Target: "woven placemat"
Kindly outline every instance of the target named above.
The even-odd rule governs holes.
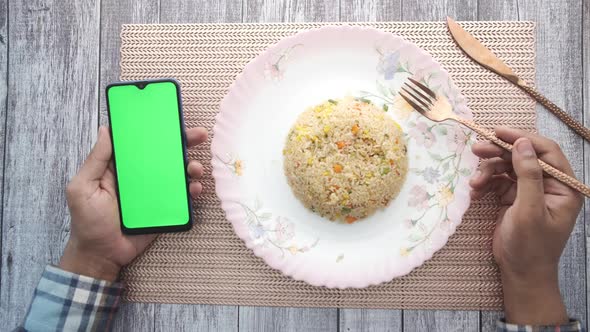
[[[162,235],[144,254],[124,270],[122,275],[127,287],[125,297],[127,301],[243,305],[423,309],[445,309],[492,310],[502,308],[502,292],[499,274],[491,253],[492,236],[498,207],[494,196],[473,203],[460,226],[444,248],[430,260],[407,276],[382,285],[361,289],[340,290],[315,287],[283,276],[254,255],[234,233],[231,225],[226,219],[214,192],[214,181],[211,175],[210,141],[190,151],[190,157],[202,162],[205,168],[204,193],[197,202],[196,215],[198,222],[191,232]],[[203,126],[211,130],[219,105],[229,86],[245,64],[271,44],[298,31],[319,27],[323,24],[296,23],[292,24],[202,24],[180,25],[124,25],[121,36],[121,79],[127,80],[174,76],[181,82],[186,123],[188,127]],[[396,23],[357,23],[353,25],[371,26],[402,36],[427,51],[445,67],[468,100],[477,122],[487,127],[502,125],[534,130],[535,121],[534,102],[516,87],[472,62],[456,47],[442,22],[400,22]],[[534,24],[530,22],[464,22],[463,26],[489,47],[526,81],[534,82],[534,67],[535,49]]]

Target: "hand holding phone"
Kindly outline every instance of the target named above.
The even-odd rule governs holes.
[[[98,134],[98,139],[93,149],[79,172],[69,183],[67,189],[67,199],[71,217],[71,233],[59,265],[62,269],[76,273],[100,279],[113,281],[117,278],[120,268],[130,262],[144,250],[155,238],[156,234],[137,235],[129,236],[122,234],[121,230],[114,172],[112,161],[112,146],[108,128],[101,127]],[[186,131],[188,148],[204,142],[207,138],[207,131],[203,128],[193,128]],[[187,169],[190,176],[193,180],[199,179],[203,173],[203,166],[198,161],[190,161]],[[200,194],[202,187],[199,182],[191,182],[190,188],[191,195],[195,198]]]
[[[184,131],[180,86],[176,81],[169,79],[159,80],[115,83],[108,86],[106,91],[114,158],[114,167],[122,231],[128,234],[141,234],[159,232],[183,231],[191,228],[193,221],[188,178],[186,170],[187,165],[186,142]]]

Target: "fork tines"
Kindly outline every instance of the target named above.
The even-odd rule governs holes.
[[[404,83],[404,86],[401,88],[400,95],[403,98],[415,109],[421,113],[429,111],[434,104],[434,102],[436,99],[436,94],[428,88],[421,83],[409,77],[409,82]]]

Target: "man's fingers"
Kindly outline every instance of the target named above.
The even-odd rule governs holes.
[[[505,175],[495,175],[488,181],[482,186],[472,190],[470,194],[472,199],[476,200],[480,199],[485,195],[490,192],[495,192],[497,196],[502,197],[514,186],[514,181],[504,174]]]
[[[503,186],[496,191],[500,199],[500,206],[512,205],[516,199],[517,187],[516,182],[512,179],[507,176]]]
[[[535,148],[536,152],[539,154],[551,152],[554,152],[560,149],[556,143],[550,139],[539,135],[534,134],[524,130],[514,128],[506,127],[498,127],[494,129],[497,136],[504,141],[508,143],[513,144],[520,138],[526,138],[530,140]]]
[[[488,159],[498,157],[511,162],[511,153],[505,150],[499,146],[491,142],[488,141],[476,142],[472,147],[472,152],[477,156],[484,159]]]
[[[519,138],[523,137],[530,140],[539,158],[544,161],[570,175],[573,175],[573,171],[565,156],[557,143],[547,138],[522,130],[504,127],[495,128],[496,135],[504,141],[512,144]],[[502,159],[510,161],[512,158],[511,153],[490,142],[479,142],[473,145],[472,150],[474,154],[481,158],[488,158],[501,157]]]
[[[186,130],[186,132],[187,144],[189,148],[202,143],[206,141],[208,137],[208,134],[206,129],[201,127],[198,127],[194,128],[190,128]]]
[[[80,170],[78,176],[83,181],[91,181],[98,180],[102,177],[109,165],[112,155],[112,148],[110,135],[106,127],[101,126],[99,129],[97,141]]]
[[[525,216],[532,216],[537,215],[540,207],[544,206],[543,171],[537,160],[537,156],[532,143],[528,138],[520,138],[515,142],[512,156],[514,169],[517,176],[517,197],[515,203],[516,209]]]
[[[492,176],[501,174],[512,171],[512,167],[511,163],[500,158],[496,156],[496,158],[489,159],[483,162],[478,169],[475,176],[471,179],[469,183],[473,189],[479,190],[485,186],[491,180]]]
[[[198,179],[202,177],[204,172],[203,167],[199,162],[194,161],[190,161],[187,169],[188,171],[189,176],[194,179]]]
[[[508,143],[515,143],[520,138],[527,138],[532,144],[536,153],[540,159],[553,166],[563,171],[567,174],[573,176],[573,171],[570,164],[557,143],[550,139],[523,130],[505,127],[499,127],[495,129],[497,137]]]
[[[189,189],[190,193],[193,198],[197,198],[202,192],[203,188],[201,183],[199,182],[192,182],[191,184],[190,182]]]

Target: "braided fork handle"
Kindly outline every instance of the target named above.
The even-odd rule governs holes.
[[[555,115],[586,140],[590,142],[590,130],[577,121],[568,114],[562,110],[556,105],[538,92],[533,88],[527,85],[523,82],[519,82],[518,86],[530,95],[549,110]]]

